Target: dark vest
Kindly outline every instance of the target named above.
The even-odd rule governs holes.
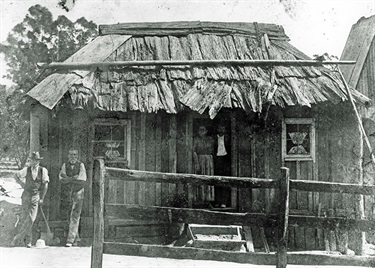
[[[74,165],[72,165],[68,162],[65,163],[65,168],[66,174],[69,178],[70,177],[74,176],[79,175],[81,162],[79,161],[77,161]],[[85,187],[83,185],[79,185],[73,184],[72,187],[72,191],[75,192],[79,191],[80,190]],[[73,169],[72,167],[73,166]]]
[[[29,167],[27,168],[26,181],[24,190],[30,193],[31,194],[38,194],[42,187],[43,176],[42,173],[42,167],[38,166],[37,176],[35,180],[33,180],[32,175],[31,167]]]
[[[80,166],[81,162],[79,161],[78,161],[73,165],[71,165],[69,162],[65,163],[65,167],[66,175],[69,177],[75,176],[79,174],[80,170]],[[71,167],[73,166],[73,170]]]

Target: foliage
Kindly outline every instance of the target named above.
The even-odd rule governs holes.
[[[64,16],[60,16],[54,21],[52,15],[48,9],[39,5],[36,5],[29,8],[28,12],[22,22],[17,24],[8,35],[7,39],[5,44],[0,45],[0,53],[3,52],[9,68],[7,78],[12,80],[21,89],[26,92],[36,85],[39,81],[47,76],[47,72],[42,73],[37,67],[38,62],[48,63],[54,61],[64,61],[79,49],[94,38],[97,34],[97,29],[96,24],[82,17],[74,23]]]
[[[323,53],[325,54],[319,55],[317,54],[313,55],[314,60],[323,61],[337,61],[340,59],[336,56],[334,55],[330,55],[327,53]],[[335,71],[337,68],[337,66],[333,65],[326,65],[323,67],[325,67],[331,70]]]
[[[0,86],[0,136],[2,137],[0,140],[0,158],[7,157],[14,159],[16,161],[19,168],[23,167],[27,159],[29,146],[29,123],[27,118],[19,111],[18,107],[25,104],[25,100],[21,94],[17,94],[18,90],[8,91],[5,86]]]
[[[59,0],[58,2],[58,6],[62,8],[63,9],[68,12],[68,11],[72,10],[72,9],[74,6],[76,1],[74,0]]]
[[[8,66],[6,77],[15,84],[10,90],[2,86],[0,94],[0,119],[2,140],[0,142],[0,157],[14,157],[22,167],[28,154],[29,127],[28,116],[30,105],[25,105],[25,94],[39,82],[51,73],[48,71],[43,71],[37,68],[37,63],[42,62],[47,63],[55,61],[64,61],[79,49],[97,36],[97,27],[95,23],[88,21],[83,17],[73,22],[64,16],[60,16],[55,20],[48,9],[39,5],[36,5],[29,8],[28,12],[22,22],[18,23],[9,34],[5,43],[0,44],[0,53],[3,53]]]

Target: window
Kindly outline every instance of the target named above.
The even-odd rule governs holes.
[[[315,160],[315,124],[313,118],[286,118],[283,120],[282,137],[282,152],[284,161],[304,161]]]
[[[94,157],[103,157],[107,163],[122,163],[126,166],[128,166],[130,162],[130,128],[131,124],[130,120],[97,119],[94,123],[94,132],[93,149],[93,153]]]

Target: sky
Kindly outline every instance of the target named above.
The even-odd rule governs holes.
[[[48,8],[56,19],[58,15],[64,15],[71,20],[74,21],[81,17],[91,20],[97,24],[112,24],[126,22],[177,21],[190,21],[199,20],[203,21],[254,22],[271,23],[281,25],[291,40],[290,43],[309,56],[326,53],[340,57],[351,28],[361,17],[368,17],[375,14],[375,0],[230,0],[106,0],[76,0],[75,6],[68,12],[58,7],[58,0],[0,0],[0,42],[4,42],[11,28],[23,20],[30,6],[39,4]],[[3,78],[6,72],[4,57],[0,54],[0,84],[11,84]]]

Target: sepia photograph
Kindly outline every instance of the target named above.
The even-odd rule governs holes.
[[[375,0],[43,0],[0,0],[0,268],[7,268],[120,268],[195,268],[199,267],[252,268],[375,267],[375,97]]]

